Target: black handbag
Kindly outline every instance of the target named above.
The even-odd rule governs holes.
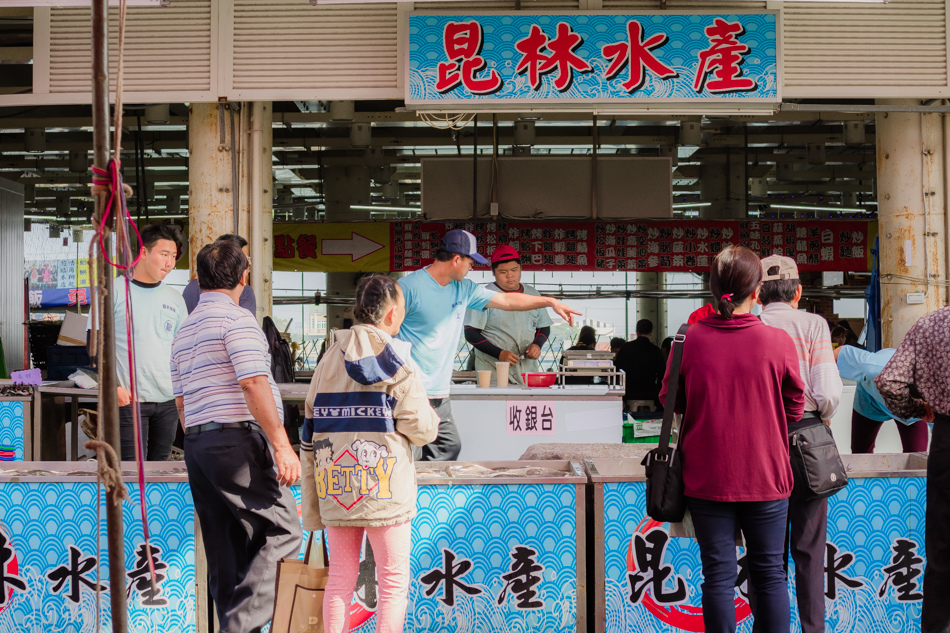
[[[789,449],[795,484],[794,495],[804,499],[821,499],[833,495],[847,485],[848,478],[831,430],[825,423],[817,423],[789,433]]]
[[[646,504],[647,514],[656,521],[677,523],[683,520],[686,510],[685,492],[681,454],[677,447],[670,447],[673,419],[679,386],[680,369],[686,332],[690,324],[682,324],[675,336],[671,353],[672,358],[670,368],[665,407],[658,446],[647,453],[642,462],[646,475]]]

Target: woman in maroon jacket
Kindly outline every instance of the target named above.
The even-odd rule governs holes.
[[[804,390],[794,343],[786,332],[766,325],[750,313],[761,284],[761,265],[756,254],[747,248],[729,246],[716,257],[711,268],[710,289],[718,301],[718,313],[704,317],[690,328],[684,344],[677,411],[684,414],[679,442],[687,500],[701,552],[704,577],[702,603],[706,633],[731,632],[736,630],[735,589],[737,576],[736,527],[741,528],[746,543],[748,567],[757,604],[756,618],[766,633],[788,633],[790,626],[790,605],[783,563],[787,504],[793,485],[787,442],[787,424],[801,418],[804,405]],[[669,376],[667,372],[660,398],[665,404]]]

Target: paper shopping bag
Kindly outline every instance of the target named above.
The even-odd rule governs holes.
[[[272,633],[324,633],[322,612],[324,592],[328,577],[327,567],[313,568],[310,562],[310,553],[312,542],[312,535],[304,560],[285,559],[278,563],[277,585],[274,616],[271,629]]]

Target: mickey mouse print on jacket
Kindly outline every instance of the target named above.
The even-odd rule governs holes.
[[[304,428],[301,439],[303,525],[308,530],[321,529],[325,526],[384,526],[406,522],[415,515],[416,486],[411,444],[422,445],[434,440],[437,434],[439,418],[429,404],[419,373],[410,359],[408,345],[371,326],[358,324],[349,330],[339,331],[314,373],[306,400]]]

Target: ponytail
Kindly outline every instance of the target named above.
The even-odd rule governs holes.
[[[358,323],[372,325],[378,325],[382,320],[388,307],[397,300],[398,294],[397,282],[387,275],[379,274],[363,277],[357,286],[354,316]]]
[[[710,274],[710,289],[714,297],[718,298],[718,313],[725,318],[731,319],[736,306],[742,303],[755,292],[762,280],[762,271],[759,258],[754,252],[746,247],[730,245],[721,251],[712,263]]]
[[[719,308],[719,314],[724,317],[731,319],[734,308],[735,310],[735,305],[732,300],[735,293],[726,293],[721,296],[718,304]]]

